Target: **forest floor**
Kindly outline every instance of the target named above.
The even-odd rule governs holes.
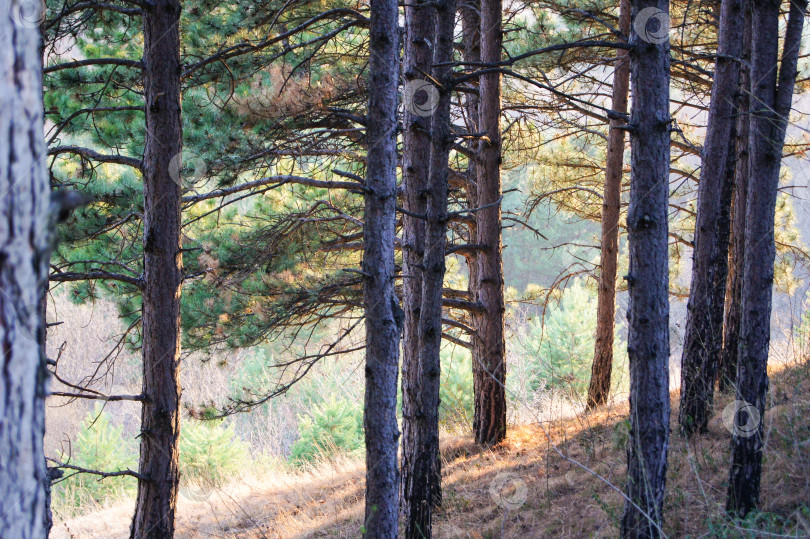
[[[625,471],[627,432],[627,405],[562,420],[511,428],[506,441],[491,450],[479,450],[468,436],[443,438],[443,504],[435,516],[434,537],[446,538],[617,537],[623,506],[622,490]],[[669,537],[810,537],[810,367],[807,363],[772,372],[768,408],[764,417],[766,438],[762,483],[762,512],[744,523],[729,521],[723,511],[728,471],[730,434],[723,417],[735,408],[732,396],[719,395],[708,433],[689,442],[677,434],[677,393],[672,396],[672,419],[664,530]],[[177,537],[260,538],[324,537],[359,537],[362,524],[364,466],[359,460],[340,460],[300,473],[254,473],[203,496],[181,495],[177,518]],[[123,504],[57,524],[52,537],[126,537],[133,504]]]

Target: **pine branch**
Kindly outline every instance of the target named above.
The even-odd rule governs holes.
[[[129,166],[141,170],[142,166],[142,159],[120,155],[109,155],[101,154],[88,148],[69,145],[71,146],[57,146],[48,150],[48,156],[56,156],[67,153],[78,155],[85,159],[105,163],[119,164]]]
[[[89,59],[67,62],[48,66],[43,69],[43,74],[48,74],[67,69],[92,66],[97,66],[110,65],[134,68],[139,70],[144,67],[141,61],[116,58],[99,58],[97,59]]]
[[[55,465],[54,468],[73,470],[81,473],[85,473],[98,476],[102,479],[113,477],[129,476],[134,477],[142,481],[148,481],[147,477],[134,471],[129,469],[112,472],[107,472],[96,470],[94,470],[61,462],[46,456],[46,460],[47,460]]]
[[[97,394],[93,393],[89,394],[62,392],[51,392],[49,396],[55,396],[73,399],[79,399],[100,400],[109,402],[124,401],[144,401],[145,397],[142,395],[111,395]]]
[[[223,197],[240,192],[270,185],[274,188],[287,184],[298,184],[312,187],[330,189],[343,189],[354,192],[362,193],[362,187],[356,183],[339,181],[317,180],[305,177],[288,175],[280,175],[264,178],[243,184],[227,188],[218,189],[207,193],[183,197],[182,202],[186,204],[194,204],[206,200]]]
[[[109,272],[102,270],[93,270],[88,272],[65,272],[51,273],[48,279],[52,282],[70,282],[90,280],[111,280],[126,283],[141,289],[143,285],[143,280],[139,277],[134,277],[119,273]]]

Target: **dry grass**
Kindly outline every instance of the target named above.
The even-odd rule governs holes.
[[[491,451],[480,451],[467,436],[443,439],[444,477],[444,501],[435,518],[435,536],[445,538],[534,537],[616,537],[623,504],[622,495],[610,486],[622,489],[625,469],[626,406],[617,406],[600,412],[511,429],[506,441]],[[318,465],[302,473],[253,471],[239,481],[213,493],[206,501],[193,502],[181,497],[177,521],[178,537],[279,538],[308,537],[357,537],[361,531],[363,508],[363,467],[361,462],[345,460]],[[784,533],[796,537],[810,537],[808,514],[796,511],[810,499],[810,376],[806,364],[773,372],[769,408],[764,418],[767,437],[762,493],[764,515],[761,526]],[[729,432],[723,424],[721,410],[734,399],[721,394],[709,433],[689,443],[677,434],[673,413],[664,531],[671,537],[729,536],[736,537],[773,535],[745,533],[726,519],[723,512],[729,453]],[[54,537],[126,537],[132,504],[115,507],[61,524]],[[500,494],[505,502],[498,503],[497,485],[506,483]],[[677,395],[673,394],[673,410],[677,410]]]

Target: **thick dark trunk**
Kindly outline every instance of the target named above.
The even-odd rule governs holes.
[[[419,364],[419,351],[420,347],[418,330],[422,303],[422,263],[425,250],[425,220],[405,214],[403,218],[403,303],[405,314],[402,357],[402,512],[405,522],[410,522],[420,506],[418,488],[414,483],[419,462],[423,415],[420,402],[422,374]],[[425,215],[427,208],[429,162],[424,156],[430,155],[430,114],[422,112],[421,106],[429,107],[428,98],[433,85],[417,94],[409,93],[409,98],[418,101],[404,106],[404,117],[402,179],[404,187],[404,207],[413,215]],[[425,74],[431,72],[432,52],[430,45],[434,37],[434,8],[425,0],[420,0],[405,7],[404,77],[406,86],[423,87]]]
[[[749,111],[751,31],[751,0],[744,0],[743,41],[741,56],[740,86],[738,94],[738,104],[737,135],[735,143],[736,157],[731,229],[729,249],[729,268],[726,287],[725,316],[723,345],[717,374],[719,390],[725,392],[732,391],[736,381],[737,358],[741,317],[742,287],[744,268],[746,206],[749,175],[748,170],[749,142]]]
[[[448,207],[449,154],[453,140],[450,130],[451,69],[448,63],[452,60],[455,19],[455,0],[441,0],[436,5],[435,35],[433,39],[433,61],[432,80],[440,85],[437,89],[439,98],[431,118],[429,173],[425,246],[422,268],[422,290],[420,318],[418,323],[419,351],[418,361],[419,387],[412,418],[415,447],[411,448],[411,460],[402,475],[407,475],[405,536],[409,538],[430,538],[432,534],[431,519],[433,507],[441,504],[441,463],[439,449],[439,426],[438,419],[440,380],[440,356],[442,337],[442,304]]]
[[[736,112],[735,102],[739,86],[740,63],[739,58],[742,50],[743,0],[722,0],[717,56],[707,130],[702,156],[693,256],[692,276],[682,360],[679,420],[681,431],[687,435],[706,431],[713,401],[714,383],[723,337],[723,316],[728,255],[728,221],[735,156],[731,142],[735,138]]]
[[[480,76],[479,128],[485,135],[480,144],[476,169],[477,177],[477,206],[479,210],[474,214],[476,219],[477,244],[483,246],[477,257],[475,300],[483,306],[483,312],[476,317],[475,329],[478,335],[473,339],[474,391],[474,433],[477,444],[492,445],[504,440],[506,432],[505,364],[504,318],[505,309],[501,233],[501,154],[500,107],[501,75],[497,71]],[[482,63],[494,63],[501,61],[502,33],[502,0],[482,0],[480,27]]]
[[[621,528],[622,536],[632,538],[659,537],[666,476],[670,411],[669,388],[669,332],[668,199],[670,156],[670,128],[669,97],[670,61],[668,36],[650,41],[649,34],[638,36],[639,24],[634,24],[631,36],[631,80],[633,89],[631,111],[631,187],[627,221],[629,245],[629,273],[627,277],[629,291],[628,324],[628,351],[630,371],[630,434],[627,449],[628,462],[626,491],[629,500],[625,505]],[[669,7],[667,0],[632,0],[634,18],[645,8],[665,18]]]
[[[600,273],[597,308],[597,324],[594,356],[586,408],[592,409],[606,404],[609,396],[612,370],[615,321],[616,278],[617,274],[620,209],[625,141],[624,130],[618,127],[627,123],[623,118],[610,119],[601,223]],[[617,56],[614,66],[612,109],[616,113],[627,114],[630,72],[629,51],[617,49]],[[620,0],[619,27],[622,34],[628,35],[630,31],[630,0]]]
[[[797,64],[807,0],[792,2],[777,83],[779,14],[780,4],[779,0],[764,0],[754,3],[752,14],[751,100],[749,163],[750,177],[747,202],[745,259],[742,289],[742,313],[738,359],[736,399],[739,403],[732,439],[732,457],[726,510],[741,517],[758,507],[759,499],[763,443],[763,425],[759,419],[763,417],[768,386],[767,365],[768,361],[775,251],[774,233],[775,213],[782,153],[797,71]]]
[[[170,174],[170,162],[182,150],[182,135],[180,89],[180,60],[179,21],[181,6],[177,0],[160,0],[145,5],[143,17],[144,41],[144,92],[146,103],[146,134],[143,164],[144,198],[144,279],[142,318],[143,330],[143,396],[139,472],[145,479],[139,480],[135,513],[131,529],[131,538],[171,537],[173,533],[179,475],[178,464],[178,446],[180,411],[180,332],[179,328],[180,294],[183,270],[180,243],[180,183]]]
[[[366,384],[364,410],[364,423],[366,447],[366,488],[364,536],[369,538],[396,539],[398,528],[399,475],[397,458],[399,434],[397,423],[397,384],[399,343],[405,317],[395,294],[395,260],[397,168],[396,127],[399,50],[397,21],[398,13],[396,0],[371,0],[370,38],[367,172],[364,220],[364,236],[363,279],[366,340]]]
[[[13,16],[25,7],[13,0],[0,10],[0,45],[3,51],[2,66],[3,90],[0,94],[0,240],[0,344],[2,348],[2,368],[0,374],[0,531],[1,536],[27,539],[45,537],[46,475],[43,447],[47,371],[46,359],[41,346],[45,329],[41,315],[41,298],[47,284],[50,187],[44,164],[46,149],[43,133],[42,77],[38,29],[14,22]]]

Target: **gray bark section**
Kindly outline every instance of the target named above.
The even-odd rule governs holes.
[[[476,243],[482,247],[477,258],[475,295],[473,299],[482,305],[483,312],[476,314],[474,328],[477,334],[473,339],[474,398],[474,435],[477,443],[484,445],[496,444],[504,439],[506,432],[505,362],[504,319],[505,311],[501,227],[501,142],[500,123],[501,75],[496,71],[480,76],[479,130],[487,135],[480,142],[476,170],[477,176],[476,203],[479,210],[475,214],[477,239]],[[501,60],[502,37],[502,0],[482,0],[480,14],[481,62],[495,64]]]
[[[600,273],[597,306],[597,325],[594,357],[586,407],[592,409],[606,404],[609,396],[612,370],[615,323],[615,306],[621,193],[623,172],[623,161],[625,145],[625,131],[619,127],[626,123],[623,118],[615,117],[610,120],[601,225]],[[630,70],[629,51],[618,49],[614,67],[612,109],[615,113],[626,114],[628,109]],[[620,0],[619,29],[623,35],[629,35],[631,9],[629,0]]]
[[[178,0],[155,0],[144,7],[144,91],[146,103],[146,134],[143,165],[144,195],[144,260],[143,323],[143,396],[139,472],[147,480],[139,480],[135,512],[131,528],[132,538],[155,537],[169,537],[173,535],[179,476],[178,457],[180,378],[180,292],[183,268],[180,241],[180,208],[181,186],[170,174],[169,162],[182,150],[182,134],[180,92],[180,60],[179,21],[181,8]]]
[[[728,255],[728,215],[731,197],[735,156],[733,144],[728,143],[735,139],[736,107],[740,75],[743,26],[743,0],[722,0],[717,56],[706,136],[702,156],[693,255],[692,277],[682,359],[681,390],[679,420],[681,431],[688,435],[698,432],[706,432],[713,402],[714,385],[723,336],[723,317]]]
[[[40,298],[46,285],[49,250],[48,233],[50,189],[44,162],[46,152],[43,133],[42,79],[38,29],[15,24],[10,15],[23,9],[18,1],[10,1],[0,11],[0,55],[2,66],[0,94],[0,345],[2,349],[0,368],[0,533],[3,537],[27,539],[45,537],[46,474],[43,446],[47,369],[41,346],[44,328],[40,312]]]
[[[379,539],[396,538],[398,527],[399,472],[397,458],[399,433],[396,415],[399,342],[404,315],[398,304],[394,287],[395,267],[394,262],[397,177],[396,119],[399,53],[396,0],[371,0],[368,127],[368,147],[364,229],[365,246],[363,263],[366,342],[366,383],[364,417],[366,448],[366,496],[364,537]]]
[[[422,285],[421,310],[418,325],[419,350],[418,355],[418,374],[419,386],[416,395],[416,404],[408,421],[412,423],[412,437],[407,441],[414,446],[408,450],[411,455],[407,468],[403,466],[404,473],[406,505],[405,536],[409,538],[428,538],[432,536],[431,519],[433,507],[441,504],[441,470],[438,416],[440,380],[440,355],[442,336],[442,296],[445,266],[446,231],[448,218],[448,199],[449,155],[453,140],[450,130],[451,69],[449,63],[452,59],[455,16],[455,0],[441,0],[435,6],[436,20],[434,37],[430,40],[434,45],[432,79],[438,84],[439,100],[431,117],[429,175],[427,194],[425,249],[422,264]]]
[[[419,352],[420,346],[418,330],[422,301],[422,263],[425,250],[425,220],[405,214],[403,218],[403,303],[405,314],[402,367],[402,511],[405,522],[410,522],[419,512],[419,507],[426,498],[418,492],[417,468],[422,465],[420,451],[423,414],[420,400],[422,374],[419,365]],[[402,178],[405,194],[404,207],[413,215],[425,215],[427,210],[429,162],[424,156],[430,155],[430,117],[413,114],[405,108],[404,117]],[[404,84],[424,80],[425,74],[431,72],[434,29],[434,8],[425,0],[420,0],[405,7]]]
[[[807,0],[792,1],[780,68],[778,64],[778,38],[780,1],[764,0],[753,3],[752,19],[751,109],[749,143],[749,160],[750,180],[748,188],[746,223],[746,240],[742,289],[742,314],[738,358],[736,399],[756,408],[760,417],[764,417],[768,383],[767,369],[770,335],[770,322],[775,251],[774,235],[775,213],[782,153],[797,71],[797,65]],[[758,507],[759,501],[763,443],[763,426],[761,420],[752,434],[745,429],[735,429],[732,439],[732,456],[727,503],[727,509],[741,517]],[[745,426],[750,418],[743,407],[736,416],[737,425]]]
[[[670,413],[669,384],[668,221],[667,217],[670,155],[669,71],[670,61],[668,40],[657,45],[640,39],[635,26],[631,35],[631,81],[632,85],[631,128],[631,187],[627,221],[630,263],[628,279],[629,294],[628,321],[628,351],[630,371],[630,428],[626,493],[630,501],[625,506],[621,529],[622,537],[659,537],[666,475]],[[641,9],[652,8],[668,14],[668,0],[632,0],[634,19]]]

